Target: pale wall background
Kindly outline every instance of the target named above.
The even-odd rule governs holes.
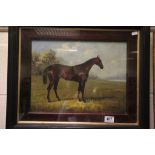
[[[6,122],[6,107],[7,89],[7,68],[8,50],[8,35],[7,28],[5,27],[0,27],[0,129],[5,128]],[[150,87],[151,85],[150,94],[150,128],[154,128],[153,111],[153,84],[152,73],[153,69],[152,60],[153,55],[152,54],[152,49],[151,52],[151,59],[150,64],[151,76]]]
[[[5,128],[6,122],[6,105],[7,89],[7,67],[8,51],[8,35],[7,28],[1,27],[0,28],[0,128]]]

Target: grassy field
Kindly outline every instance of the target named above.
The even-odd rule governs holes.
[[[53,89],[51,91],[51,96],[52,102],[48,104],[47,97],[47,85],[44,85],[42,81],[42,77],[40,76],[32,76],[31,95],[31,111],[36,112],[78,112],[110,112],[122,113],[126,111],[125,96],[125,86],[126,88],[125,82],[117,82],[101,80],[89,80],[87,81],[85,91],[86,103],[80,102],[77,99],[77,93],[78,83],[69,81],[66,81],[61,79],[58,86],[58,93],[61,99],[61,101],[57,101]]]

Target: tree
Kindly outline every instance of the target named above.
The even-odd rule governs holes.
[[[40,58],[40,53],[38,53],[35,51],[33,51],[32,54],[32,73],[35,74],[40,74],[41,71],[40,70],[41,63]]]
[[[41,57],[42,61],[42,64],[43,62],[44,66],[48,66],[52,64],[58,63],[59,61],[56,57],[56,55],[55,50],[54,52],[51,48],[50,50],[43,53],[42,54],[42,59]]]
[[[40,53],[35,51],[32,52],[32,74],[39,75],[41,75],[43,70],[48,66],[53,64],[58,63],[60,62],[58,58],[56,56],[55,50],[54,52],[52,49],[49,49],[49,50],[41,52]]]

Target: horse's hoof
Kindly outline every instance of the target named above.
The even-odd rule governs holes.
[[[79,99],[78,99],[80,103],[81,101],[80,97]]]
[[[86,103],[86,101],[87,100],[83,99],[83,102]]]
[[[59,99],[58,97],[58,101],[61,101],[60,97]]]
[[[48,99],[48,103],[51,103],[53,101],[49,100]]]

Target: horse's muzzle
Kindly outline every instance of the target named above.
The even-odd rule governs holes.
[[[103,67],[105,66],[100,66],[101,69],[105,68]]]

